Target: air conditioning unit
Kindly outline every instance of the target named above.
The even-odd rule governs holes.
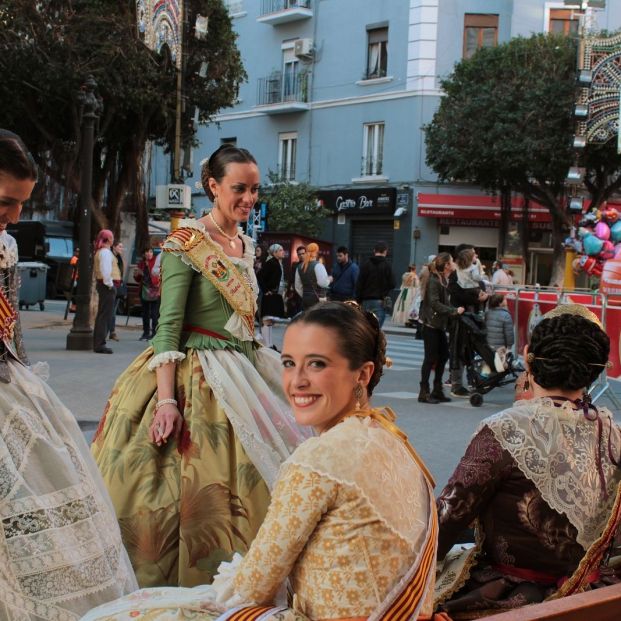
[[[297,57],[311,57],[313,54],[313,40],[309,38],[302,38],[304,39],[299,39],[294,42],[294,55]]]

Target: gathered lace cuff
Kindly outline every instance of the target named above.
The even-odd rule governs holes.
[[[230,562],[221,562],[218,568],[217,574],[214,578],[212,585],[215,595],[215,601],[221,610],[228,610],[234,607],[245,605],[255,605],[255,602],[245,601],[243,597],[235,592],[234,585],[235,576],[242,562],[243,558],[239,553],[235,553]]]
[[[152,371],[163,365],[171,362],[175,363],[180,362],[186,358],[185,354],[178,351],[167,351],[156,355],[148,364],[148,369]]]

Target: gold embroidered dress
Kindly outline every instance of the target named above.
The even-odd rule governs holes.
[[[246,553],[264,518],[269,501],[269,489],[275,482],[279,466],[304,438],[289,412],[280,387],[280,360],[274,351],[258,346],[253,337],[255,304],[257,289],[253,266],[253,240],[243,235],[245,250],[243,259],[228,258],[199,222],[188,220],[165,241],[161,270],[162,294],[158,331],[149,348],[117,379],[91,448],[113,499],[125,543],[141,586],[170,585],[190,586],[210,582],[220,562],[231,558],[234,552]],[[155,368],[170,361],[176,362],[175,395],[184,420],[179,440],[171,439],[159,448],[147,438],[157,400]]]
[[[223,566],[213,584],[189,589],[146,589],[92,611],[83,621],[129,621],[137,617],[145,621],[173,619],[215,619],[224,611],[248,605],[270,606],[276,604],[283,607],[269,612],[269,619],[328,619],[368,617],[370,621],[384,619],[409,570],[418,563],[425,549],[429,555],[429,564],[419,577],[424,587],[418,611],[430,614],[435,566],[435,530],[430,547],[428,535],[436,518],[432,490],[419,466],[399,439],[371,419],[352,416],[319,436],[308,440],[298,448],[282,467],[267,516],[247,555]],[[283,596],[287,577],[294,596],[288,604]]]
[[[134,590],[137,585],[129,560],[123,547],[117,521],[103,482],[76,421],[45,382],[25,366],[19,326],[16,266],[17,247],[13,238],[4,232],[0,234],[0,612],[1,621],[76,621],[91,608]]]

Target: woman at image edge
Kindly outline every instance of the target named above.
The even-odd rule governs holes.
[[[202,167],[201,177],[204,188],[215,207],[201,220],[184,220],[164,243],[161,267],[161,299],[158,329],[152,343],[117,380],[91,447],[115,506],[123,538],[141,586],[191,586],[210,582],[221,560],[230,560],[234,552],[246,552],[266,514],[270,492],[281,464],[304,438],[289,411],[278,382],[279,360],[276,354],[254,340],[257,285],[253,268],[254,250],[252,240],[241,233],[237,223],[247,220],[258,195],[259,170],[251,153],[227,144],[215,151]]]
[[[19,326],[16,264],[18,247],[6,230],[8,224],[18,222],[24,202],[29,199],[37,178],[37,167],[20,138],[11,132],[0,130],[0,485],[0,618],[4,621],[73,621],[93,607],[134,590],[137,583],[122,543],[113,508],[76,420],[44,381],[28,369]]]
[[[282,384],[299,424],[312,426],[319,435],[304,442],[282,466],[266,518],[246,556],[222,565],[213,585],[186,589],[146,589],[91,612],[84,621],[128,621],[136,617],[149,620],[174,618],[211,620],[228,610],[224,618],[299,620],[410,618],[429,618],[435,570],[436,520],[431,479],[405,437],[394,424],[394,414],[388,409],[370,409],[369,399],[380,378],[385,360],[385,338],[374,315],[347,304],[335,302],[316,306],[292,321],[285,334],[282,356]],[[283,599],[287,577],[293,597],[288,603]]]

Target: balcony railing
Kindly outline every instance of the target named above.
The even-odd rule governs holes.
[[[311,0],[262,0],[261,7],[261,15],[265,15],[291,9],[299,9],[297,8],[310,9]]]
[[[311,0],[262,0],[260,16],[256,19],[260,22],[274,26],[286,23],[310,18],[313,14],[311,7]]]
[[[290,75],[279,72],[274,72],[269,77],[258,79],[258,88],[257,103],[262,106],[283,104],[291,104],[298,109],[304,109],[308,106],[295,106],[295,104],[306,104],[308,101],[308,73],[303,72]]]

